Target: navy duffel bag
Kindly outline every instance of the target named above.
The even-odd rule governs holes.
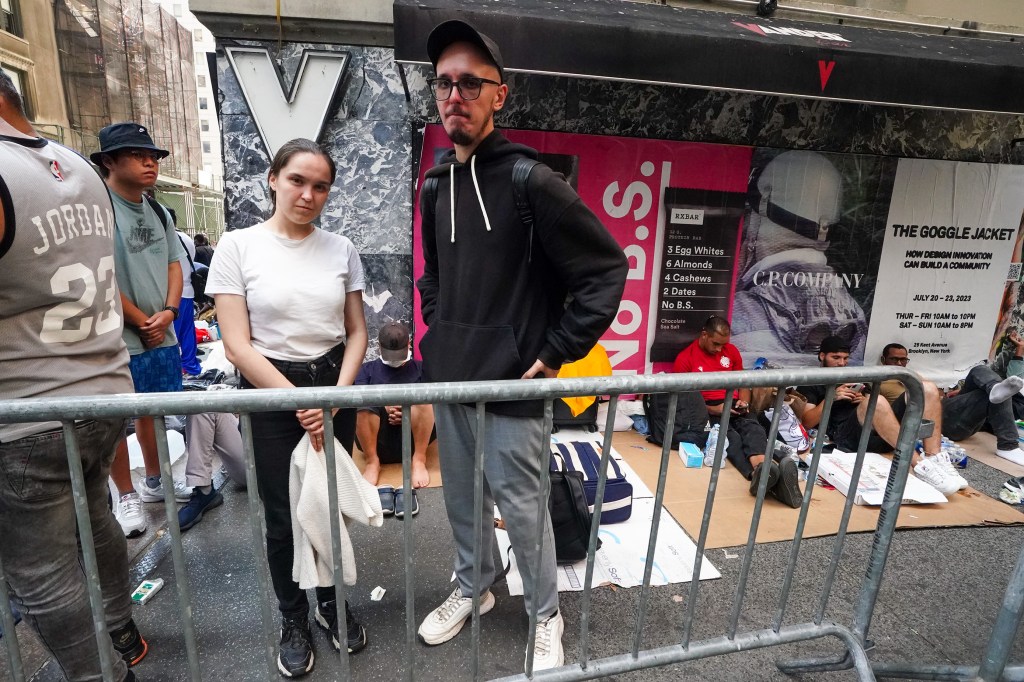
[[[585,441],[574,441],[567,443],[557,443],[552,445],[551,462],[551,471],[578,471],[584,475],[584,489],[591,513],[594,512],[601,457],[594,443]],[[601,519],[602,524],[618,523],[630,519],[633,490],[632,486],[626,479],[615,459],[610,456]]]

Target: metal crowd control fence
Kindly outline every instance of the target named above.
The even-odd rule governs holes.
[[[265,551],[263,510],[257,492],[252,447],[252,414],[264,411],[394,404],[403,405],[403,475],[406,500],[411,496],[411,428],[408,405],[424,403],[475,403],[479,433],[483,433],[486,402],[543,398],[545,402],[545,438],[551,433],[552,400],[562,397],[588,395],[610,396],[607,424],[582,599],[578,656],[561,668],[536,674],[536,680],[583,680],[730,653],[828,637],[838,638],[846,649],[843,657],[779,664],[784,671],[854,668],[861,679],[874,679],[864,648],[889,550],[923,412],[923,387],[915,374],[899,367],[804,369],[545,380],[259,390],[0,401],[0,422],[59,421],[63,424],[89,594],[98,643],[107,637],[82,473],[74,429],[75,420],[215,412],[239,412],[246,459],[248,497],[260,595],[270,594]],[[865,423],[869,424],[879,396],[879,383],[886,379],[899,379],[906,387],[908,401],[866,570],[849,624],[843,625],[825,618],[853,504],[853,496],[848,496],[814,618],[809,622],[785,624],[785,617],[813,487],[807,485],[774,619],[768,628],[740,632],[739,624],[768,477],[768,467],[761,468],[754,511],[726,632],[720,637],[692,642],[691,634],[700,588],[699,578],[726,440],[719,438],[697,543],[696,558],[677,645],[644,650],[642,637],[651,589],[652,560],[646,564],[629,651],[597,660],[590,657],[590,605],[597,536],[611,446],[612,426],[619,397],[624,394],[670,393],[666,433],[672,434],[678,392],[718,388],[780,387],[815,384],[828,386],[819,434],[813,446],[808,481],[815,481],[837,384],[865,382],[874,386]],[[201,680],[189,585],[174,499],[170,494],[165,500],[182,628],[191,680]],[[407,516],[404,531],[406,645],[403,678],[414,680],[416,667],[415,577],[413,567],[414,517]],[[277,628],[268,599],[260,599],[267,680],[279,678],[275,663]],[[0,609],[13,679],[25,679],[7,599],[0,599]],[[479,596],[473,598],[471,641],[473,678],[481,679]],[[336,487],[329,492],[335,575],[342,575]],[[663,445],[654,509],[661,509],[664,499],[671,443]],[[161,474],[170,481],[171,466],[163,419],[156,423]],[[483,460],[487,455],[478,439],[475,475],[476,514],[482,514]],[[331,419],[324,419],[328,480],[335,480],[335,465]],[[543,513],[550,484],[547,447],[540,454],[543,492],[537,514]],[[850,486],[856,490],[869,432],[864,428]],[[776,439],[785,391],[778,390],[768,441]],[[646,556],[653,557],[657,543],[660,515],[654,514]],[[733,392],[728,391],[720,423],[723,434],[728,430]],[[341,647],[341,678],[351,679],[345,647]],[[104,653],[101,662],[105,681],[112,679],[112,663]],[[998,656],[986,669],[996,680],[1001,671]],[[338,580],[335,593],[340,604],[345,598],[345,586]],[[476,557],[481,556],[482,530],[474,537]],[[527,652],[527,670],[533,670],[533,642]],[[1019,615],[1021,600],[1019,590],[1012,599]],[[530,632],[534,631],[538,613],[530,613]],[[527,673],[505,679],[522,680],[534,677]]]

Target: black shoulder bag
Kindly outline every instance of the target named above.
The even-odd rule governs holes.
[[[592,517],[584,489],[584,474],[578,471],[550,471],[550,483],[549,508],[555,540],[557,564],[575,563],[586,558],[592,526]],[[597,549],[602,545],[598,538]]]

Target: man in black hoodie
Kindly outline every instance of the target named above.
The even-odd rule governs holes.
[[[536,150],[510,142],[494,129],[493,115],[503,107],[508,94],[497,44],[462,21],[448,21],[433,28],[426,47],[437,76],[429,81],[445,130],[455,146],[427,176],[437,178],[437,192],[420,193],[425,271],[419,282],[423,318],[430,328],[421,343],[426,381],[506,380],[556,376],[561,364],[585,357],[615,317],[624,287],[627,263],[621,248],[565,181],[543,164],[531,169],[526,189],[534,220],[528,226],[520,216],[513,191],[513,168],[519,158],[536,159]],[[480,584],[473,585],[473,480],[476,419],[474,406],[437,404],[435,411],[446,506],[458,551],[455,564],[458,586],[447,600],[424,619],[418,633],[426,644],[440,644],[456,636],[469,616],[473,591],[481,593],[481,614],[495,605],[489,587],[495,578],[491,510],[496,503],[504,519],[522,576],[527,612],[537,603],[534,670],[557,667],[563,664],[554,543],[548,513],[538,518],[541,468],[547,465],[548,443],[543,442],[543,400],[488,403],[483,438],[486,476]],[[539,574],[534,575],[536,538],[543,527]]]

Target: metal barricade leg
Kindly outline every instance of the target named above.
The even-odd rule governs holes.
[[[483,507],[484,459],[486,455],[484,446],[485,440],[486,421],[485,402],[476,403],[475,413],[476,423],[476,433],[474,459],[474,526],[473,549],[474,562],[472,577],[474,589],[472,597],[471,652],[472,659],[471,664],[472,680],[478,680],[480,673],[479,665],[480,631],[480,608],[481,594],[479,588],[481,577],[483,534]]]
[[[241,413],[240,421],[245,459],[247,492],[254,550],[257,567],[256,571],[259,591],[258,598],[264,630],[264,654],[268,672],[268,679],[274,679],[278,674],[275,650],[277,637],[271,610],[271,602],[266,596],[271,594],[268,561],[266,551],[266,530],[263,506],[259,496],[257,476],[255,470],[251,413]]]
[[[75,421],[66,420],[62,422],[63,432],[68,461],[74,501],[74,505],[81,543],[81,548],[86,577],[86,583],[93,619],[103,680],[113,680],[113,663],[106,622],[97,557],[93,539],[92,523],[89,513],[86,488],[82,464],[82,459],[75,431]]]
[[[404,515],[403,538],[404,561],[406,572],[406,650],[405,654],[406,664],[405,678],[407,682],[413,682],[415,674],[415,655],[414,648],[416,631],[414,590],[415,586],[413,517],[411,513],[412,496],[411,487],[411,459],[413,446],[412,435],[412,404],[402,404],[402,456],[404,500],[408,500],[407,507],[411,512]]]
[[[323,438],[328,487],[328,510],[330,517],[332,552],[332,566],[334,578],[337,623],[339,643],[344,642],[341,625],[342,619],[346,614],[346,588],[343,577],[343,558],[341,552],[340,525],[337,477],[337,451],[334,446],[335,442],[332,410],[329,405],[323,408]],[[339,650],[341,679],[350,680],[350,670],[347,645],[342,645]]]
[[[6,591],[6,580],[3,568],[2,560],[0,560],[0,621],[3,627],[3,634],[6,646],[10,674],[14,682],[23,682],[25,678],[23,665],[18,644],[14,621]]]
[[[177,504],[174,496],[173,481],[167,437],[166,426],[163,416],[157,416],[153,418],[156,435],[157,448],[164,491],[164,501],[171,538],[171,549],[175,578],[175,588],[177,593],[183,634],[191,679],[196,682],[201,680],[196,637],[192,613],[192,598],[185,563],[177,511]]]

